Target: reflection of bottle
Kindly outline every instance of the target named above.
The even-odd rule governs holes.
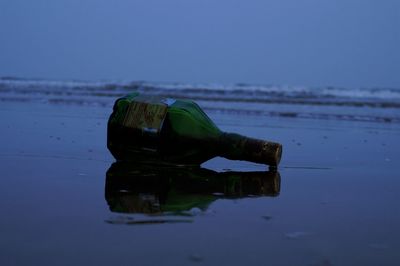
[[[117,100],[108,122],[108,148],[117,160],[137,160],[139,153],[142,161],[153,160],[176,164],[183,164],[198,165],[216,156],[220,156],[235,160],[245,160],[275,166],[279,164],[282,151],[282,144],[244,137],[238,134],[222,132],[194,102],[186,100],[176,100],[147,97],[134,93]]]
[[[115,212],[136,213],[151,213],[178,212],[187,211],[195,207],[204,210],[215,200],[221,197],[230,198],[238,198],[252,196],[275,196],[279,195],[280,189],[280,176],[278,172],[224,172],[220,173],[202,168],[164,167],[155,167],[151,165],[136,165],[131,162],[115,162],[109,169],[106,175],[105,196],[111,211]]]

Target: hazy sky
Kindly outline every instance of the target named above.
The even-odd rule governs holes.
[[[0,76],[12,76],[36,78],[62,79],[107,80],[112,79],[230,84],[236,83],[320,86],[372,87],[377,86],[400,87],[400,0],[147,0],[0,0]]]

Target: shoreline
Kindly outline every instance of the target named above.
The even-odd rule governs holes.
[[[253,195],[232,199],[210,194],[203,198],[196,198],[196,194],[176,194],[187,203],[204,202],[206,209],[192,207],[184,219],[168,214],[154,217],[141,213],[114,212],[109,206],[109,200],[116,200],[136,211],[138,199],[152,200],[162,197],[149,190],[142,191],[139,198],[123,189],[114,196],[105,198],[106,172],[115,160],[106,148],[106,129],[111,107],[60,104],[3,102],[0,109],[2,139],[0,152],[2,179],[0,208],[4,215],[0,225],[4,232],[0,241],[0,265],[27,265],[32,264],[53,265],[62,258],[65,264],[82,264],[88,261],[106,266],[116,259],[154,264],[186,265],[192,253],[200,254],[203,265],[215,265],[222,260],[232,265],[243,265],[249,255],[257,265],[268,257],[273,265],[316,264],[325,262],[335,265],[395,265],[400,259],[397,251],[400,247],[400,213],[396,211],[400,187],[398,162],[400,130],[396,123],[381,123],[307,119],[213,112],[207,113],[222,130],[282,143],[284,148],[282,160],[278,169],[280,176],[279,196],[271,197]],[[250,172],[267,170],[263,165],[215,158],[201,166],[220,173],[229,171]],[[169,191],[166,198],[175,199]],[[153,223],[145,223],[149,219],[155,219]],[[160,256],[146,256],[155,252]],[[183,185],[175,180],[176,186]],[[136,188],[130,184],[129,190]],[[169,219],[173,222],[162,222]]]

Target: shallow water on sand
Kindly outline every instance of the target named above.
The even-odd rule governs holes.
[[[227,193],[233,174],[224,179],[225,183],[211,182],[222,172],[266,172],[265,166],[243,162],[235,162],[217,158],[204,164],[210,171],[193,173],[193,178],[205,187],[192,192],[182,179],[175,179],[173,186],[166,188],[156,183],[151,186],[132,185],[129,181],[118,181],[116,187],[106,182],[106,174],[114,161],[106,147],[106,123],[111,110],[107,107],[40,103],[3,102],[0,107],[1,126],[0,157],[1,186],[0,191],[0,233],[0,265],[191,265],[398,265],[400,258],[398,251],[400,247],[399,170],[400,130],[397,124],[265,116],[254,114],[236,114],[220,112],[209,112],[210,117],[224,130],[277,141],[284,145],[283,159],[279,168],[278,193],[263,193],[247,189],[244,185],[232,194]],[[165,172],[161,178],[180,176],[192,173]],[[184,211],[167,212],[167,207],[179,205]],[[153,213],[144,208],[143,202],[159,208]],[[189,208],[182,207],[190,201]],[[202,182],[204,175],[208,181]]]

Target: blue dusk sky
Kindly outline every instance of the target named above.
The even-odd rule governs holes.
[[[0,0],[0,76],[12,76],[28,78],[95,80],[143,80],[157,82],[175,82],[231,84],[236,83],[315,86],[368,87],[400,87],[400,0],[146,0]]]

